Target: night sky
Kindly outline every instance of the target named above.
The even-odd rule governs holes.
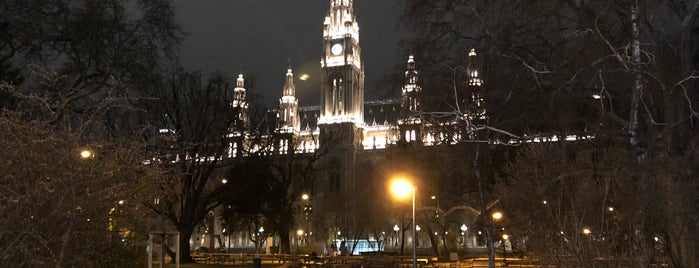
[[[256,77],[256,85],[253,93],[264,96],[266,104],[275,105],[281,93],[289,58],[294,71],[297,94],[300,106],[317,105],[319,101],[319,81],[320,60],[322,53],[322,24],[329,6],[329,0],[174,0],[177,14],[177,20],[187,34],[180,47],[180,59],[184,67],[190,70],[199,70],[205,73],[220,71],[232,77],[240,73],[253,73]],[[399,0],[356,0],[354,4],[355,12],[360,28],[360,42],[366,72],[365,87],[366,99],[378,99],[378,83],[382,76],[392,71],[394,67],[405,60],[407,48],[401,47],[398,43],[405,34],[400,32],[397,26]],[[302,74],[308,74],[309,78],[305,82],[299,79]]]

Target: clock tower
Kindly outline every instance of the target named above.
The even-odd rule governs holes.
[[[323,42],[323,52],[321,60],[320,107],[318,122],[320,150],[324,151],[324,156],[315,164],[318,171],[314,186],[317,205],[315,209],[319,226],[314,232],[322,237],[329,237],[340,231],[339,226],[354,226],[357,212],[353,200],[349,201],[341,199],[356,191],[357,181],[355,174],[357,166],[356,160],[361,149],[364,132],[364,70],[359,43],[359,27],[354,15],[353,0],[330,0],[330,7],[324,21]]]
[[[323,45],[323,56],[321,60],[321,92],[319,124],[352,123],[356,126],[361,126],[364,122],[363,114],[364,88],[364,70],[359,43],[359,28],[353,12],[353,0],[330,0],[330,7],[324,22]]]

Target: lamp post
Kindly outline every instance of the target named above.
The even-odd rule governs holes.
[[[509,236],[507,234],[503,234],[502,237],[501,244],[503,252],[503,262],[506,262],[506,242],[508,242]]]
[[[379,247],[379,251],[385,251],[386,249],[387,238],[385,230],[381,232]]]
[[[301,245],[302,239],[304,235],[304,230],[302,229],[298,229],[296,233],[297,235],[297,251],[298,251]]]
[[[493,237],[493,233],[495,225],[495,221],[502,219],[503,215],[503,213],[499,212],[494,212],[491,216],[491,225],[489,229],[486,234],[487,235],[488,243],[488,247],[489,261],[488,265],[489,268],[493,268],[495,265],[495,254]]]
[[[400,229],[400,228],[397,224],[395,225],[394,225],[393,229],[395,234],[394,238],[395,244],[395,248],[399,247],[398,246],[398,233]]]
[[[309,202],[310,202],[310,196],[307,194],[303,194],[301,199],[305,201],[304,209],[306,229],[306,236],[309,236],[307,235],[312,234],[309,230],[309,216],[312,211],[312,207]],[[308,243],[308,241],[304,241],[307,243]]]
[[[260,251],[262,248],[263,242],[264,244],[264,238],[265,240],[266,236],[264,236],[264,231],[265,231],[263,226],[259,226],[261,227],[258,229],[257,243],[259,243],[259,245],[258,247]]]
[[[415,237],[415,242],[418,247],[419,245],[419,234],[416,234]],[[415,229],[416,233],[420,231],[421,229],[419,225],[416,225]]]
[[[399,198],[405,198],[409,195],[411,195],[412,211],[412,233],[414,239],[416,236],[415,207],[415,193],[416,189],[411,183],[404,179],[396,179],[392,184],[392,189],[394,194]],[[415,268],[417,267],[416,262],[416,243],[415,238],[412,243],[413,251],[413,267]]]
[[[467,247],[467,243],[466,239],[468,239],[468,235],[467,237],[466,232],[468,231],[468,227],[464,224],[462,224],[460,228],[461,232],[462,240],[462,245],[463,247]]]
[[[223,240],[223,244],[224,252],[227,253],[228,251],[228,241],[227,237],[226,228],[224,227],[222,228]]]
[[[434,218],[437,219],[438,219],[440,215],[439,216],[440,210],[440,205],[438,197],[436,195],[432,195],[431,197],[430,195],[431,200],[434,200],[434,205],[436,206],[436,210],[434,212]]]
[[[592,232],[590,228],[588,227],[584,227],[582,230],[583,235],[585,236],[588,248],[588,250],[591,250],[592,248],[592,242],[591,238]],[[656,243],[658,240],[658,239],[656,236],[655,239]]]

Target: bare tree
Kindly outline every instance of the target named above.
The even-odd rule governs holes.
[[[226,164],[223,160],[228,148],[226,137],[233,116],[228,96],[228,83],[222,75],[213,75],[205,85],[201,83],[201,74],[177,71],[163,85],[159,100],[155,104],[157,108],[155,114],[162,115],[162,136],[152,141],[153,149],[161,154],[153,158],[167,171],[164,184],[160,185],[159,202],[155,204],[149,204],[154,211],[165,216],[180,233],[180,253],[183,257],[182,262],[192,262],[189,240],[195,228],[218,203],[213,199],[218,180],[222,175],[219,170]]]
[[[295,206],[301,201],[301,197],[304,193],[309,194],[312,190],[316,175],[314,167],[317,160],[325,154],[325,150],[316,150],[312,152],[301,153],[292,136],[278,133],[266,134],[265,130],[257,128],[246,142],[247,146],[241,156],[231,160],[236,164],[226,172],[230,182],[222,187],[221,191],[227,193],[219,197],[224,209],[224,221],[231,222],[237,222],[236,217],[241,216],[249,221],[239,227],[247,229],[251,226],[263,226],[266,234],[276,234],[280,237],[279,253],[291,253],[291,242],[289,234],[295,230]],[[280,139],[289,139],[289,146],[284,153],[278,145]],[[257,237],[253,242],[260,243]],[[264,124],[260,123],[260,127],[264,128]]]
[[[18,267],[41,266],[69,267],[76,266],[104,266],[113,265],[130,266],[143,264],[142,252],[145,246],[140,236],[147,231],[141,201],[154,191],[147,182],[155,180],[160,173],[156,167],[142,164],[145,157],[143,144],[138,138],[126,139],[104,139],[83,133],[57,128],[54,122],[33,117],[38,111],[23,112],[3,110],[0,114],[0,139],[3,170],[0,174],[0,242],[0,254],[5,264]],[[1,87],[12,87],[4,83]],[[37,100],[31,98],[22,101]]]
[[[646,267],[651,259],[653,245],[649,229],[657,228],[648,224],[659,224],[668,230],[694,230],[696,223],[696,214],[671,223],[653,221],[648,211],[664,211],[670,208],[661,202],[649,203],[646,194],[659,182],[675,185],[687,185],[673,176],[649,177],[645,167],[651,165],[648,159],[671,159],[682,162],[695,149],[678,144],[693,144],[697,136],[690,129],[696,119],[695,66],[692,59],[696,49],[695,25],[697,10],[696,2],[662,1],[537,1],[494,2],[473,0],[455,1],[406,1],[406,24],[419,32],[414,47],[433,63],[435,71],[426,71],[439,77],[441,63],[451,61],[469,46],[482,47],[489,56],[484,74],[490,90],[486,92],[491,122],[519,134],[533,130],[543,132],[566,133],[585,131],[604,138],[605,142],[625,140],[629,147],[627,157],[637,160],[637,168],[629,168],[626,175],[636,178],[630,185],[636,193],[627,197],[635,201],[630,208],[635,212],[624,219],[636,229],[631,236],[636,238],[628,243],[634,250],[632,255],[636,266]],[[697,254],[685,254],[675,265],[695,266]],[[696,248],[696,236],[686,236],[682,248]],[[691,198],[695,194],[687,193],[681,199]],[[673,152],[666,156],[665,149]],[[613,146],[610,142],[600,146]]]
[[[173,46],[177,43],[181,34],[174,22],[173,11],[168,1],[140,1],[112,0],[107,1],[50,1],[46,2],[24,1],[6,1],[0,9],[0,65],[5,66],[0,79],[16,86],[15,91],[25,94],[40,94],[52,97],[50,102],[36,103],[52,113],[42,115],[49,116],[52,121],[74,129],[89,128],[84,122],[90,122],[95,111],[107,116],[98,120],[111,126],[104,131],[120,132],[139,131],[139,126],[121,114],[142,115],[132,104],[152,95],[159,77],[162,61],[170,59]],[[10,94],[0,105],[11,108],[21,105],[23,101]],[[103,102],[111,102],[119,105],[103,106]],[[47,76],[55,77],[49,83],[45,80]]]
[[[179,30],[174,25],[169,3],[162,1],[44,1],[6,1],[0,8],[0,89],[2,113],[5,171],[2,176],[3,222],[3,262],[13,266],[98,266],[113,265],[132,266],[141,264],[144,243],[138,236],[146,231],[141,202],[152,193],[149,183],[157,178],[157,167],[142,164],[148,152],[140,136],[141,127],[124,114],[141,114],[140,108],[132,103],[148,96],[159,70],[159,65],[169,54],[171,46],[178,40]],[[127,15],[125,11],[130,2],[140,8],[138,14]],[[79,157],[80,149],[93,151],[83,159]]]

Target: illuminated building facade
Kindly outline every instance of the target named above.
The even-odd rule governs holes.
[[[294,75],[291,67],[287,70],[278,109],[274,111],[273,121],[274,131],[264,134],[268,142],[263,145],[250,142],[250,135],[243,76],[239,75],[232,105],[236,112],[236,120],[230,134],[229,157],[244,157],[248,154],[263,152],[270,155],[285,155],[292,154],[313,156],[322,151],[314,166],[315,178],[310,185],[303,183],[295,188],[309,194],[313,212],[310,218],[303,215],[305,205],[299,200],[299,214],[296,219],[311,221],[298,226],[307,226],[313,234],[315,240],[334,240],[353,224],[357,224],[358,206],[349,196],[364,187],[368,177],[366,167],[389,161],[392,147],[408,147],[417,149],[456,144],[475,138],[471,122],[488,120],[481,93],[483,82],[480,76],[476,52],[472,49],[469,54],[467,97],[463,99],[464,110],[450,116],[439,122],[424,119],[427,113],[422,106],[422,89],[419,83],[419,70],[413,54],[408,56],[400,98],[370,101],[364,100],[364,65],[361,54],[359,26],[353,12],[353,0],[330,0],[330,7],[323,23],[323,53],[320,60],[320,106],[301,107],[295,95]]]

